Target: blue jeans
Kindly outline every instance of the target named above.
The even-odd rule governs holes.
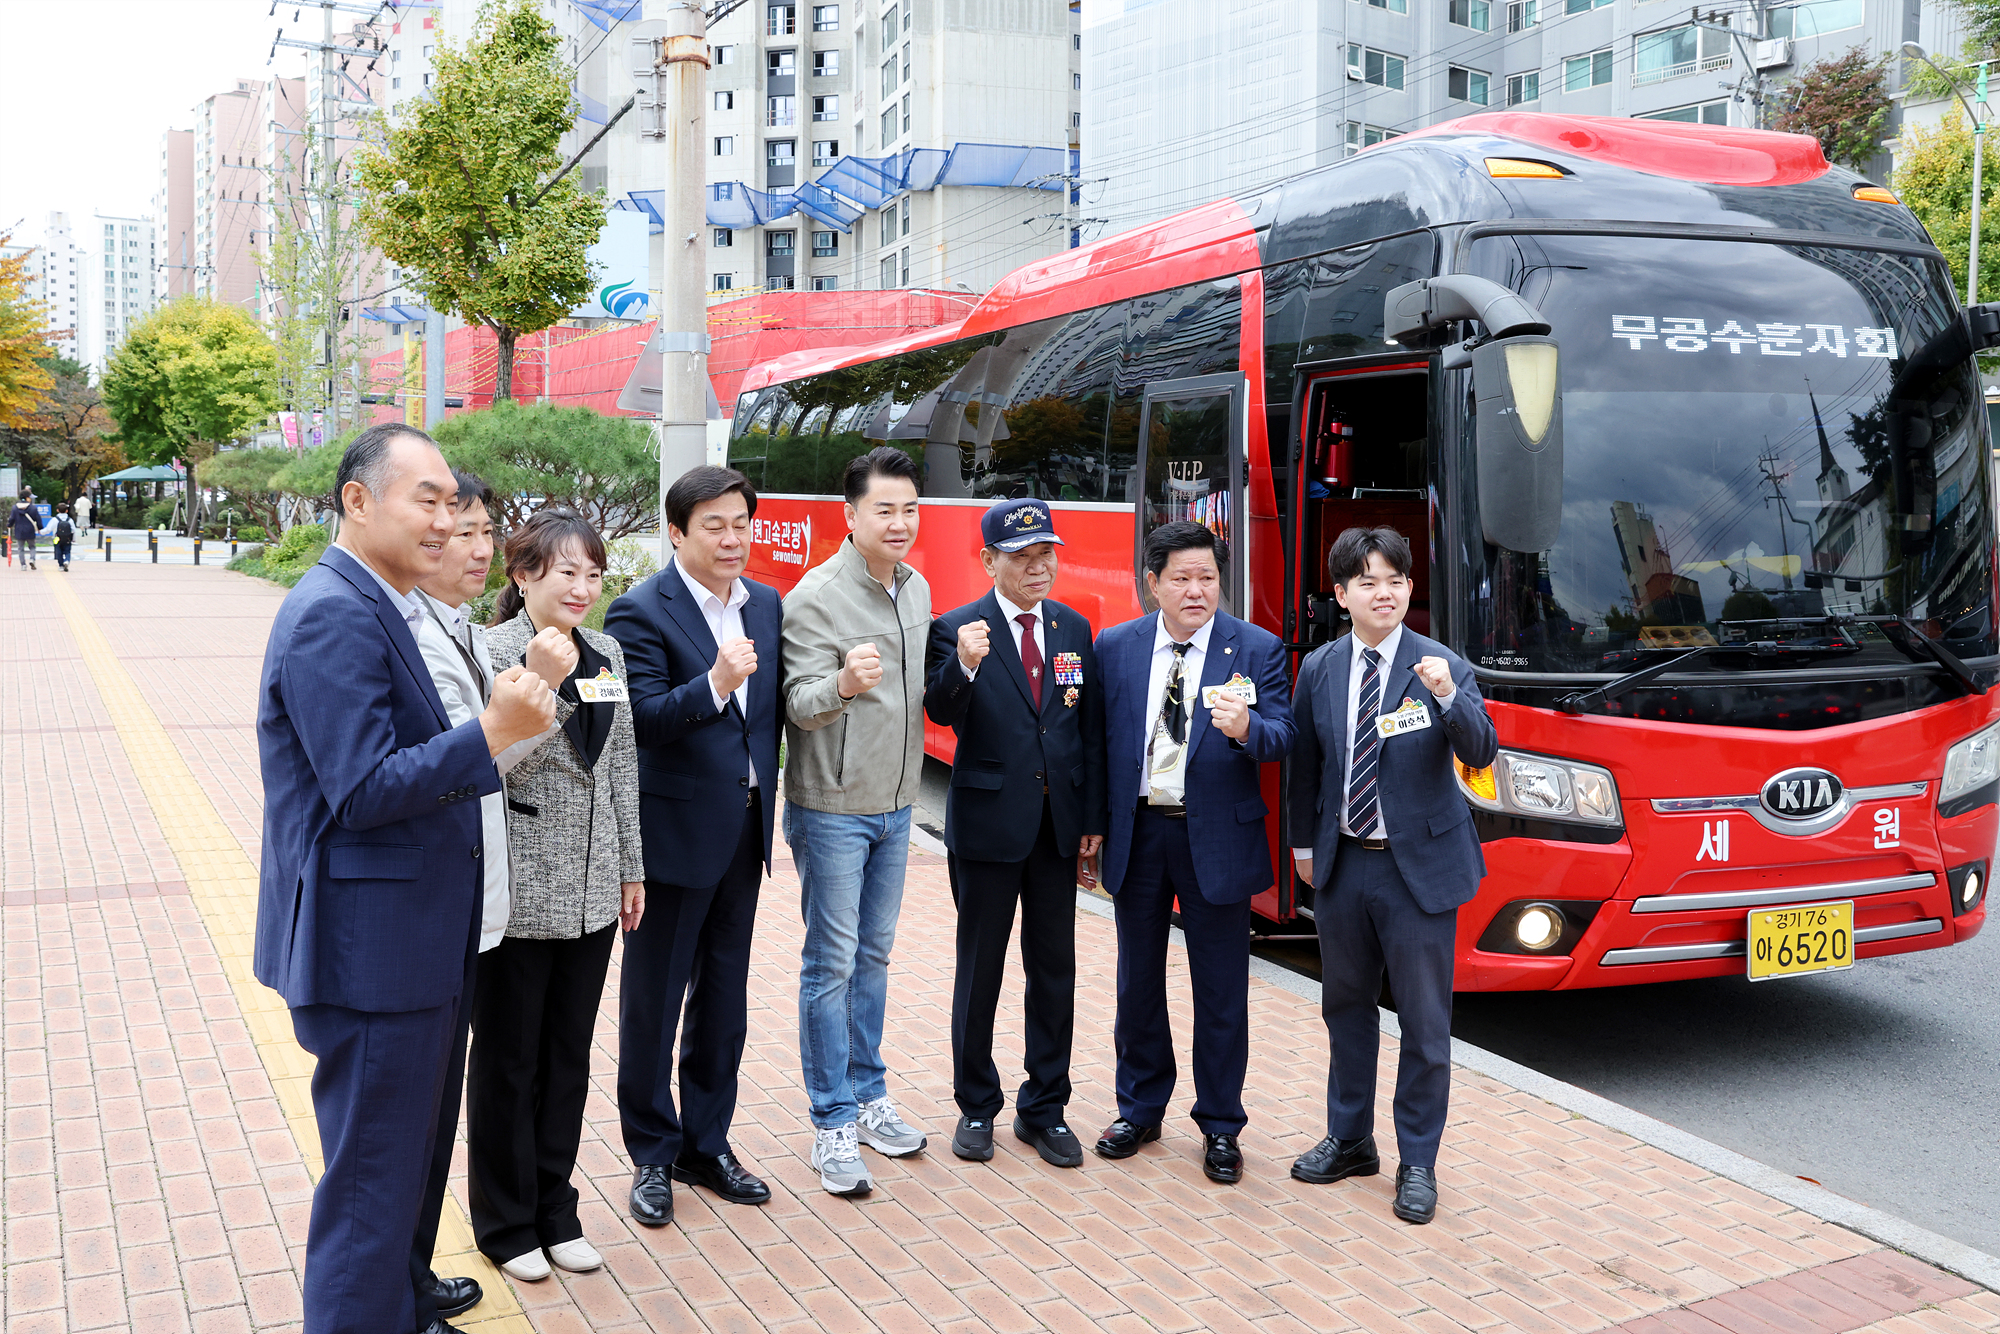
[[[888,963],[901,906],[909,847],[910,807],[882,815],[849,815],[810,810],[787,800],[783,827],[800,878],[805,932],[799,994],[799,1024],[802,1067],[815,1127],[825,1129],[856,1122],[859,1105],[886,1095],[885,1070],[880,1053],[886,998]]]

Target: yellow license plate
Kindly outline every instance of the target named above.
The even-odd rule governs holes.
[[[1748,913],[1748,978],[1756,980],[1849,968],[1853,963],[1853,904],[1852,900],[1797,907],[1761,909]]]

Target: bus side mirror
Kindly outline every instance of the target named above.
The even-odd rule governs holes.
[[[1499,548],[1526,553],[1544,552],[1554,545],[1561,524],[1564,464],[1558,343],[1551,337],[1530,335],[1486,340],[1470,349],[1475,405],[1475,472],[1484,539]]]
[[[1972,343],[1975,351],[1986,350],[2000,345],[2000,304],[1986,303],[1967,307],[1966,311],[1972,335]]]

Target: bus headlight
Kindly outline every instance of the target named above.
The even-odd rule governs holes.
[[[1501,749],[1492,768],[1477,770],[1454,764],[1460,791],[1475,809],[1530,818],[1560,820],[1610,828],[1622,828],[1622,811],[1613,775],[1599,766]]]
[[[2000,724],[1994,724],[1954,744],[1947,752],[1939,798],[1941,804],[1966,795],[2000,778]]]

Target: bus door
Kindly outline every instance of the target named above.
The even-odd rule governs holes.
[[[1295,518],[1287,621],[1296,651],[1304,652],[1336,638],[1348,628],[1326,571],[1326,554],[1341,531],[1351,527],[1391,527],[1410,541],[1413,557],[1411,605],[1405,622],[1420,633],[1430,633],[1429,375],[1427,361],[1303,372],[1300,377],[1291,501]]]
[[[1229,560],[1224,575],[1221,609],[1239,617],[1248,605],[1247,556],[1242,539],[1248,528],[1242,521],[1246,473],[1246,386],[1241,373],[1223,373],[1149,383],[1145,388],[1141,406],[1136,503],[1134,575],[1140,603],[1148,613],[1157,608],[1145,589],[1140,556],[1148,533],[1163,524],[1184,519],[1204,524],[1228,544]]]

